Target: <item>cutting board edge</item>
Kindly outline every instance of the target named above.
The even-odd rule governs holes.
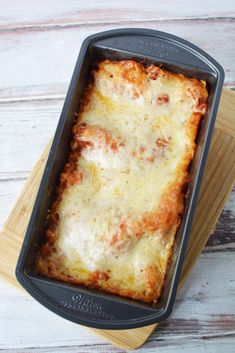
[[[104,338],[116,346],[125,349],[135,349],[141,346],[148,338],[152,331],[156,328],[157,324],[150,325],[152,326],[147,326],[137,329],[132,330],[138,330],[147,329],[146,335],[140,344],[131,344],[127,345],[120,340],[116,338],[112,338],[112,334],[111,336],[110,333],[118,333],[118,331],[121,331],[121,336],[123,336],[123,331],[132,331],[130,330],[104,330],[101,332],[99,332],[103,330],[97,330],[90,328],[86,328],[88,329],[96,334]],[[10,215],[5,223],[1,232],[0,233],[1,237],[3,232],[7,233],[8,231],[12,232],[12,229],[7,227],[10,225],[9,219],[16,207],[17,204],[20,200],[23,194],[26,189],[29,182],[29,177],[24,184],[23,189],[19,196],[15,205],[12,209]],[[226,134],[234,138],[235,137],[234,132],[235,128],[230,134],[229,128],[230,124],[229,126],[226,122],[223,128],[221,128],[223,121],[220,116],[220,120],[219,124],[216,124],[216,128],[222,131]],[[235,98],[235,93],[234,93],[227,89],[224,89],[223,95],[228,96],[225,98],[229,99],[228,95],[229,96]],[[41,163],[46,163],[47,157],[41,157],[35,166],[34,171],[39,167]],[[11,283],[16,288],[21,290],[20,286],[17,286],[16,280],[14,283]],[[43,153],[43,156],[48,148],[49,149],[51,143],[49,142]],[[214,222],[213,228],[214,227],[219,216],[219,214],[217,218]],[[0,269],[0,277],[3,278],[2,272]],[[229,191],[232,188],[233,184],[231,183]],[[228,196],[229,192],[227,189],[226,197]],[[198,257],[194,260],[194,265],[198,258]],[[19,237],[20,233],[15,232]],[[234,107],[233,107],[235,112],[235,105]],[[186,273],[186,277],[189,275]],[[13,282],[13,278],[11,278],[12,282]],[[229,123],[231,124],[232,119]],[[221,113],[219,111],[218,115]],[[234,102],[230,102],[231,104]],[[233,181],[234,183],[235,177]],[[6,278],[7,276],[3,277]],[[109,332],[109,337],[108,335]]]

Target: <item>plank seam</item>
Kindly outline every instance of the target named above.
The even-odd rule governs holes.
[[[174,22],[200,22],[231,22],[231,23],[235,20],[235,16],[222,16],[212,17],[203,16],[199,17],[175,18],[174,17],[166,19],[162,18],[163,19],[157,19],[127,20],[115,21],[115,20],[108,22],[97,22],[93,21],[85,23],[80,23],[76,21],[72,22],[65,23],[57,23],[49,24],[51,23],[36,24],[20,25],[12,27],[4,26],[0,27],[0,34],[13,33],[11,32],[23,31],[28,32],[41,31],[58,30],[62,29],[81,28],[85,28],[94,26],[99,27],[114,25],[137,24],[139,25],[151,23]]]

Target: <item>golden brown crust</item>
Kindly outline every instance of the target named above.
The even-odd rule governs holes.
[[[133,290],[126,288],[121,287],[118,283],[114,284],[110,284],[108,280],[109,278],[109,273],[96,271],[91,274],[89,279],[85,284],[83,280],[76,279],[59,271],[56,267],[56,263],[51,261],[46,260],[42,255],[38,255],[36,261],[36,268],[38,273],[47,277],[59,280],[65,282],[77,285],[81,285],[87,287],[93,288],[102,291],[106,291],[113,294],[121,296],[130,298],[148,303],[153,303],[160,296],[162,289],[163,281],[164,283],[165,274],[158,271],[155,267],[151,266],[145,270],[147,279],[145,292],[141,293],[138,293]]]
[[[146,276],[145,290],[139,293],[124,287],[113,281],[110,272],[95,271],[90,273],[89,278],[85,283],[83,279],[74,278],[60,270],[61,257],[55,256],[55,245],[58,234],[58,228],[59,216],[57,211],[64,191],[70,186],[82,181],[83,173],[77,166],[82,149],[94,147],[90,139],[93,134],[104,140],[106,144],[114,153],[125,144],[113,139],[106,130],[92,126],[78,120],[74,123],[70,152],[66,163],[60,176],[56,194],[56,199],[52,206],[48,216],[48,224],[44,240],[36,259],[36,268],[37,272],[48,277],[78,285],[83,285],[145,302],[155,302],[161,294],[166,274],[165,270],[151,266],[144,269]],[[197,109],[192,115],[187,124],[187,132],[193,147],[183,161],[178,171],[178,181],[171,183],[162,197],[160,205],[157,209],[143,214],[141,218],[131,224],[131,231],[138,239],[142,237],[146,231],[154,233],[157,229],[161,231],[167,240],[169,230],[173,228],[176,232],[180,224],[184,206],[184,189],[188,182],[188,169],[196,148],[195,139],[201,119],[206,109],[206,104],[208,95],[205,81],[187,78],[193,84],[185,91],[185,100],[192,96],[197,103]],[[156,80],[160,77],[166,77],[173,80],[184,81],[185,76],[172,73],[154,65],[145,67],[141,64],[131,60],[114,61],[113,63],[122,66],[122,78],[135,86],[132,98],[136,98],[144,91],[146,74],[150,80]],[[111,237],[110,245],[120,250],[122,244],[120,240],[127,235],[127,224],[121,219],[120,224],[120,230]],[[85,112],[90,102],[94,85],[90,82],[86,90],[80,106],[80,113]],[[168,104],[170,98],[166,92],[156,97],[156,104],[161,105]],[[170,143],[170,139],[164,138],[158,138],[155,145],[159,148],[164,148]],[[105,64],[110,61],[105,60],[98,64],[98,70],[105,70]],[[140,147],[141,151],[144,152],[144,147]],[[151,163],[153,157],[148,157]],[[96,70],[92,75],[96,76]]]

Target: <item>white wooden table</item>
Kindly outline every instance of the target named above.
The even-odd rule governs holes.
[[[234,0],[212,1],[142,1],[137,6],[138,0],[100,1],[54,1],[0,0],[0,193],[0,227],[2,226],[30,171],[56,127],[65,95],[82,40],[88,35],[99,31],[121,27],[139,27],[156,29],[173,33],[191,41],[205,50],[221,63],[226,72],[225,85],[235,89],[235,4]],[[173,314],[150,338],[138,352],[235,352],[235,245],[235,192],[233,192],[225,207],[215,230],[185,286],[178,294]],[[77,352],[123,352],[123,350],[113,347],[81,327],[58,317],[27,296],[6,284],[0,281],[0,348],[1,352]]]

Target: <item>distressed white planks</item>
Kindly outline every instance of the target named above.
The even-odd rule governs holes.
[[[0,0],[0,139],[1,143],[0,164],[0,228],[6,218],[26,178],[56,126],[69,82],[82,40],[88,35],[100,31],[120,27],[141,27],[162,30],[184,37],[204,49],[223,65],[226,73],[225,84],[230,87],[235,87],[235,24],[235,5],[233,0],[217,1],[197,1],[192,4],[185,0],[172,1],[147,1],[137,4],[136,0],[124,1],[71,1],[66,0],[33,2],[26,0]],[[173,316],[158,329],[138,352],[142,353],[205,352],[234,352],[235,340],[235,291],[234,274],[232,270],[235,266],[234,258],[235,232],[235,191],[227,203],[214,233],[182,291],[178,295]],[[0,349],[6,353],[32,352],[41,353],[74,352],[79,353],[124,352],[106,343],[83,328],[57,317],[35,302],[4,283],[0,283]]]
[[[161,2],[163,1],[150,0],[143,2],[137,2],[133,0],[106,1],[102,0],[96,1],[80,1],[62,0],[52,1],[42,0],[36,3],[28,0],[8,1],[8,6],[1,6],[0,29],[11,28],[25,28],[51,26],[64,26],[77,23],[80,25],[84,25],[96,23],[115,23],[135,21],[146,21],[148,22],[157,20],[207,18],[215,18],[232,17],[235,13],[234,2],[231,0],[218,1],[210,0],[205,1],[199,0],[191,4],[186,0],[178,0],[173,3],[170,1]],[[0,3],[5,5],[5,1],[1,0]]]
[[[110,25],[91,25],[87,27],[81,27],[45,30],[19,31],[0,33],[1,61],[1,74],[0,101],[19,100],[38,97],[53,96],[64,95],[67,89],[81,44],[84,38],[93,33],[109,29],[120,27],[126,27],[126,25]],[[223,20],[217,21],[200,20],[198,21],[167,21],[153,22],[144,25],[137,22],[128,24],[129,27],[140,27],[156,29],[168,32],[173,33],[187,39],[204,49],[222,64],[226,73],[226,85],[231,87],[235,85],[235,68],[234,64],[235,56],[235,50],[232,44],[235,40],[235,26],[232,20]]]
[[[42,101],[30,101],[22,103],[0,104],[0,139],[4,149],[0,156],[0,180],[13,177],[15,172],[24,172],[24,176],[31,170],[36,161],[39,157],[45,145],[54,132],[59,118],[63,103],[63,100],[53,100],[51,101],[46,100]]]

